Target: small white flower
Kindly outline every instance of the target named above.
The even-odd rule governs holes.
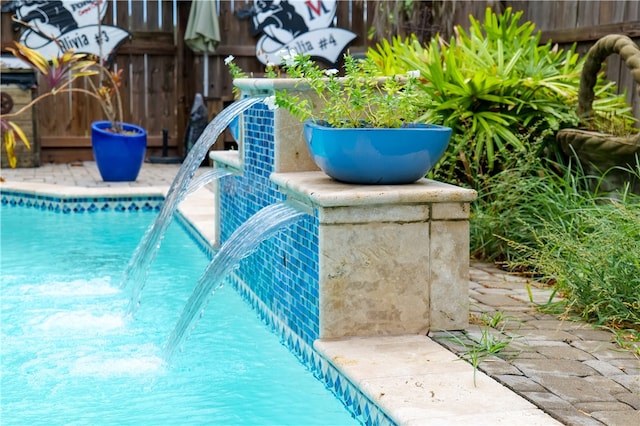
[[[338,70],[336,69],[328,69],[323,72],[328,76],[331,76],[337,74],[338,72]]]
[[[408,78],[419,78],[420,76],[420,70],[411,70],[413,71],[408,71],[406,74]]]
[[[298,56],[298,52],[294,49],[290,49],[287,53],[282,54],[281,57],[282,60],[286,66],[294,66],[295,64],[296,57]]]
[[[266,64],[266,68],[270,68],[278,66],[274,63],[269,61]]]
[[[294,66],[295,64],[295,59],[288,55],[286,55],[282,57],[283,61],[286,66]]]
[[[269,110],[274,110],[278,108],[275,101],[277,101],[276,100],[275,96],[268,96],[263,99],[263,103],[267,106]]]
[[[235,57],[233,55],[229,55],[224,59],[224,63],[225,65],[229,65],[230,63],[234,61]]]

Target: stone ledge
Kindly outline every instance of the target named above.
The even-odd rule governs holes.
[[[242,171],[242,160],[239,151],[210,151],[209,158],[217,164],[213,167],[217,167],[226,168],[235,171]]]
[[[281,173],[273,173],[270,178],[285,193],[296,199],[308,200],[316,206],[325,207],[352,206],[365,206],[391,204],[446,203],[459,203],[470,202],[476,199],[477,191],[462,188],[424,178],[412,184],[404,185],[355,185],[343,183],[334,180],[322,172],[313,171],[311,172]]]
[[[383,337],[318,340],[314,342],[314,348],[391,417],[397,424],[408,425],[497,424],[556,425],[560,424],[531,403],[481,372],[475,372],[476,382],[474,386],[474,372],[471,365],[461,360],[426,336],[416,335],[400,335]]]

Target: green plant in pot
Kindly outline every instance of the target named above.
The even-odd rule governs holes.
[[[270,101],[274,106],[287,109],[293,116],[304,122],[304,135],[312,158],[319,168],[329,176],[341,182],[357,184],[410,184],[425,176],[441,157],[446,149],[451,135],[451,128],[421,122],[420,118],[424,116],[423,102],[417,102],[418,93],[415,88],[420,77],[417,72],[410,72],[405,75],[380,78],[370,59],[357,59],[350,55],[344,57],[344,75],[340,77],[337,69],[321,69],[308,55],[300,55],[293,51],[283,57],[284,62],[281,67],[267,66],[266,77],[277,78],[285,75],[292,80],[296,90],[276,89],[274,97]],[[244,75],[229,57],[226,62],[235,77]],[[315,96],[307,96],[304,92],[310,92]]]
[[[18,111],[0,116],[0,125],[10,164],[15,164],[15,145],[19,141],[29,146],[29,142],[24,133],[11,119],[37,104],[44,99],[62,94],[84,94],[98,101],[107,120],[92,122],[92,145],[94,157],[103,180],[108,181],[132,181],[136,179],[144,160],[147,142],[146,130],[138,126],[122,122],[123,110],[119,89],[121,75],[117,72],[112,72],[96,59],[83,54],[77,54],[72,50],[66,50],[59,56],[48,60],[35,50],[16,42],[14,46],[7,49],[17,58],[28,64],[40,75],[47,86],[47,90]],[[73,84],[80,79],[86,79],[86,85],[81,87]]]

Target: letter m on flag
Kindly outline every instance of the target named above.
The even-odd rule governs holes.
[[[318,0],[314,2],[309,0],[305,2],[306,7],[309,14],[309,21],[313,20],[322,13],[327,13],[329,12],[322,1],[323,0]]]

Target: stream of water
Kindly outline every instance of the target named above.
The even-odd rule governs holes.
[[[128,311],[129,315],[134,316],[139,306],[142,290],[146,284],[149,273],[149,269],[156,256],[167,228],[179,204],[189,191],[190,184],[204,157],[220,135],[228,126],[234,118],[262,100],[262,98],[253,97],[238,100],[226,108],[209,123],[185,159],[170,187],[164,202],[156,219],[144,235],[124,271],[121,287],[129,290],[131,296]],[[224,169],[219,173],[229,174]]]
[[[210,295],[220,287],[233,268],[238,266],[239,262],[254,252],[258,245],[284,228],[293,224],[301,219],[306,214],[285,201],[262,208],[238,228],[222,246],[209,264],[188,300],[176,325],[170,335],[164,349],[164,359],[169,361],[194,327],[197,319],[203,316],[206,305]]]

